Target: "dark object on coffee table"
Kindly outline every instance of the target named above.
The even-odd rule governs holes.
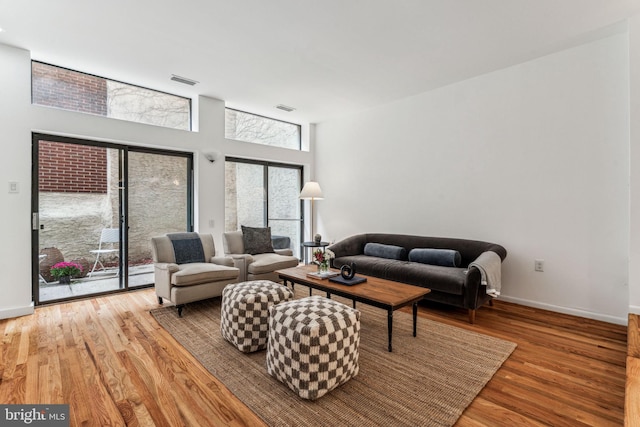
[[[341,267],[340,271],[341,277],[345,279],[346,280],[350,280],[354,278],[356,271],[356,264],[352,263],[349,265],[346,264]]]
[[[356,276],[350,279],[346,279],[341,276],[335,276],[337,277],[333,277],[329,278],[329,281],[349,286],[355,285],[366,282],[367,278],[366,277]]]

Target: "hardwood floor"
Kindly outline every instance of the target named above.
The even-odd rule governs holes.
[[[625,412],[625,427],[635,427],[640,426],[640,315],[634,314],[629,314],[628,319],[627,349],[626,370]]]
[[[236,398],[155,322],[148,311],[158,304],[152,289],[36,308],[35,315],[0,321],[3,340],[0,355],[0,403],[70,403],[71,425],[196,426],[262,426],[262,422]],[[457,426],[623,426],[625,394],[626,327],[496,301],[493,307],[484,307],[477,311],[476,324],[469,325],[466,310],[430,306],[420,308],[420,316],[516,342],[518,347],[457,422]]]

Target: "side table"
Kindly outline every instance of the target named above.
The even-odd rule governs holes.
[[[301,249],[304,255],[303,254],[304,260],[304,265],[308,264],[307,251],[307,249],[318,248],[323,248],[323,251],[325,247],[329,246],[330,242],[324,242],[306,241],[308,242],[303,242],[301,245]]]

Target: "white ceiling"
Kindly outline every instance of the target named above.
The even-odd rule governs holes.
[[[640,12],[640,0],[241,0],[112,0],[108,1],[66,0],[0,0],[0,42],[30,50],[34,59],[110,78],[186,96],[204,95],[225,100],[228,106],[290,121],[314,123],[430,90],[438,87],[522,62],[624,29],[626,18]],[[193,88],[168,80],[172,73],[201,82]],[[295,112],[285,113],[274,108],[279,103],[297,108]]]

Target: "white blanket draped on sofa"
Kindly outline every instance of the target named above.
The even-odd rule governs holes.
[[[469,268],[474,267],[478,268],[481,274],[481,283],[487,286],[487,294],[497,298],[500,294],[501,286],[501,259],[499,255],[492,251],[485,251],[474,261],[469,264]]]

